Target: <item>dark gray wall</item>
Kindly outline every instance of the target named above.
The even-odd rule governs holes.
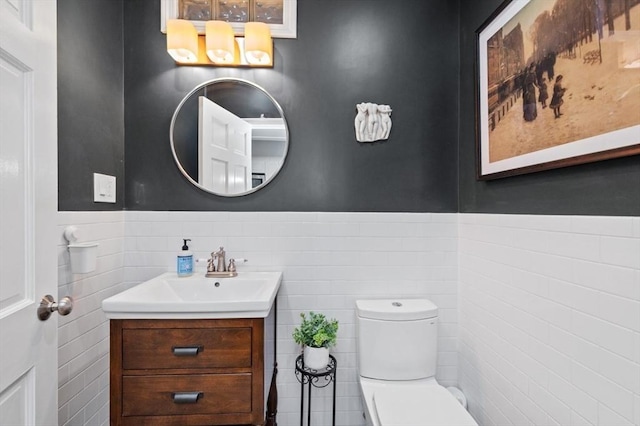
[[[459,211],[466,212],[552,214],[607,215],[640,215],[640,156],[616,159],[489,181],[476,181],[475,176],[476,171],[475,154],[475,126],[474,117],[475,99],[474,88],[475,32],[500,4],[502,0],[485,0],[478,2],[465,2],[460,11],[460,152],[459,158],[460,186]]]
[[[124,205],[124,124],[123,59],[123,15],[122,0],[58,0],[58,186],[58,209],[62,211],[83,210],[122,210]],[[93,203],[93,172],[116,176],[116,204]]]
[[[298,0],[298,40],[275,40],[276,66],[271,70],[223,69],[176,67],[165,51],[165,37],[159,31],[159,2],[132,0],[124,1],[124,50],[126,72],[123,68],[122,0],[58,0],[59,103],[59,210],[149,209],[192,210],[441,211],[549,214],[640,215],[640,155],[484,182],[475,180],[474,62],[475,58],[475,31],[502,1],[465,2],[459,11],[456,2],[409,0],[391,2],[371,0]],[[283,106],[292,135],[290,155],[281,174],[266,188],[247,197],[228,199],[208,195],[190,186],[179,173],[169,150],[168,129],[172,112],[184,94],[203,81],[224,75],[249,79],[268,89]],[[352,131],[356,103],[363,101],[392,104],[394,125],[389,142],[357,144]],[[92,200],[92,172],[112,174],[118,177],[118,204],[95,204]],[[123,111],[123,74],[125,87],[126,115]],[[127,179],[125,190],[123,162],[126,156]],[[124,140],[126,122],[126,154]]]
[[[125,109],[126,209],[142,210],[372,211],[455,212],[457,208],[458,2],[413,0],[394,1],[382,0],[298,0],[298,39],[275,39],[275,69],[222,69],[195,67],[177,67],[166,52],[166,38],[159,30],[159,3],[146,0],[126,0],[125,5]],[[251,80],[268,90],[281,105],[288,121],[291,139],[289,155],[279,175],[262,190],[245,197],[223,198],[203,192],[191,186],[176,167],[170,150],[168,130],[173,112],[184,95],[205,80],[230,76]],[[392,105],[393,126],[389,140],[370,144],[359,144],[354,137],[355,104],[364,101]]]

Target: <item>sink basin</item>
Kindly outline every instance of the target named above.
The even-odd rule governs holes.
[[[130,289],[103,300],[102,306],[107,318],[114,319],[146,319],[229,318],[263,318],[268,316],[280,285],[282,276],[282,272],[242,272],[235,278],[205,278],[203,274],[195,274],[189,277],[178,277],[176,273],[166,273],[138,285]]]

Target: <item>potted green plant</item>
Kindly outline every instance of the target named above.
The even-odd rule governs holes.
[[[296,343],[304,346],[303,361],[305,366],[316,370],[324,368],[329,364],[329,348],[336,344],[338,327],[338,321],[335,319],[328,320],[324,314],[318,313],[311,311],[308,315],[304,313],[300,314],[302,320],[300,326],[294,329],[293,334],[293,338]]]

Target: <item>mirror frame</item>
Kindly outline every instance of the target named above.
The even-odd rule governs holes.
[[[203,82],[197,86],[184,96],[176,108],[172,117],[169,130],[170,134],[170,143],[172,154],[178,168],[184,177],[192,184],[196,187],[208,193],[222,197],[239,197],[251,194],[263,188],[267,185],[279,174],[283,167],[288,155],[290,140],[289,128],[283,111],[280,105],[270,93],[260,86],[248,80],[231,77],[225,77],[221,78],[217,78]],[[179,159],[176,151],[174,137],[174,128],[176,120],[182,107],[191,97],[191,96],[205,87],[217,83],[226,83],[241,83],[257,89],[270,99],[282,118],[285,129],[286,138],[282,162],[278,170],[268,179],[256,187],[242,193],[226,194],[213,191],[202,185],[186,172]]]

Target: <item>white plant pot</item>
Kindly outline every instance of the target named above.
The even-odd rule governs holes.
[[[304,366],[313,369],[318,370],[326,368],[329,363],[329,349],[324,347],[319,348],[304,346],[304,350],[303,355]]]

